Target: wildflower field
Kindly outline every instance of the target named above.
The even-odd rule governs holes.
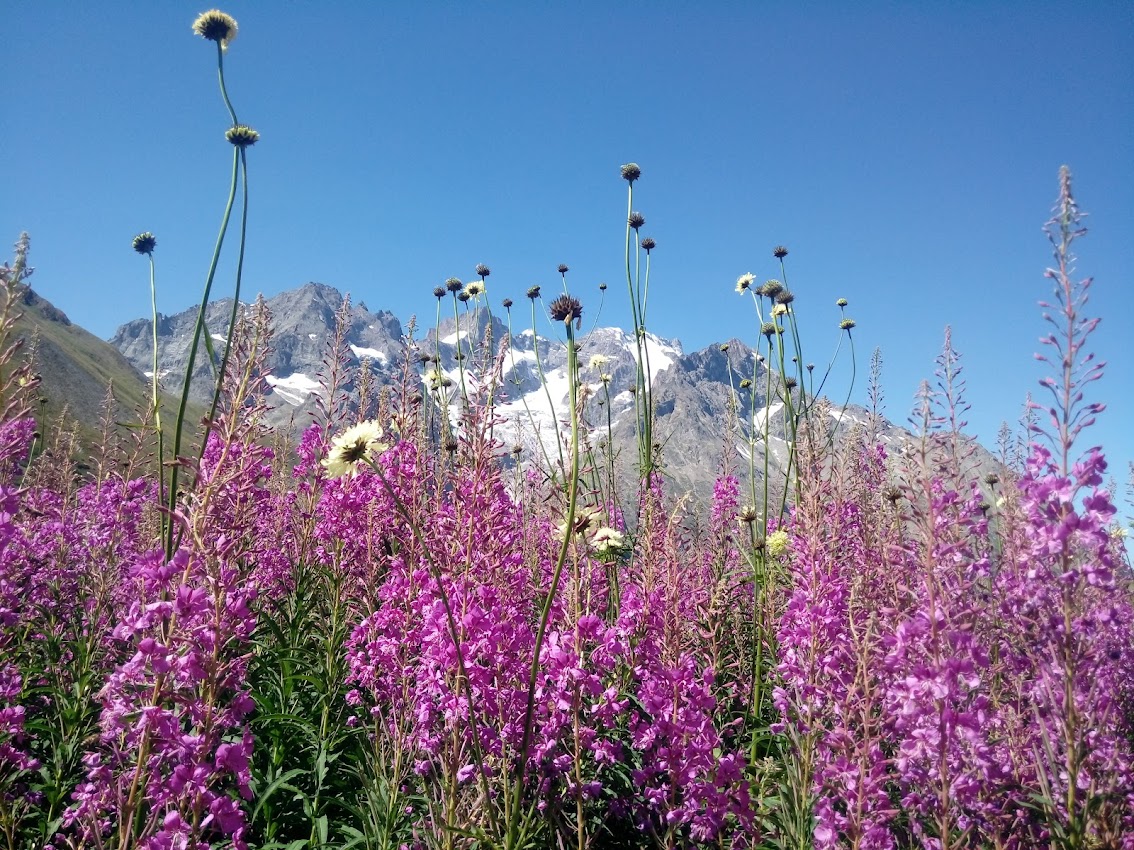
[[[214,9],[192,25],[215,52],[233,157],[231,187],[200,305],[211,302],[224,238],[239,240],[232,318],[215,350],[201,320],[193,342],[215,366],[214,399],[203,422],[189,414],[189,370],[169,404],[159,383],[155,300],[152,404],[125,428],[108,414],[94,456],[80,457],[68,424],[36,418],[37,362],[15,330],[29,272],[26,235],[3,272],[0,322],[0,848],[574,848],[1134,848],[1134,581],[1102,449],[1091,445],[1090,425],[1103,406],[1091,397],[1103,367],[1091,355],[1090,280],[1077,277],[1072,244],[1084,233],[1067,168],[1059,174],[1040,327],[1049,374],[1019,437],[1007,438],[991,468],[961,434],[966,406],[958,356],[948,339],[907,442],[882,441],[880,414],[843,431],[822,371],[805,365],[784,247],[772,249],[780,280],[739,276],[735,288],[757,317],[753,372],[735,375],[737,402],[720,428],[720,473],[705,511],[667,487],[665,450],[657,441],[646,325],[651,249],[633,202],[640,166],[621,166],[627,199],[625,280],[637,343],[636,444],[617,447],[589,401],[609,393],[609,378],[579,355],[587,306],[561,265],[562,294],[527,293],[566,338],[570,384],[555,446],[518,461],[498,434],[509,338],[468,338],[454,377],[442,370],[428,339],[409,339],[398,385],[376,389],[348,353],[344,327],[328,347],[318,416],[294,447],[263,424],[271,318],[263,304],[239,310],[248,202],[247,170],[260,134],[239,120],[225,88],[224,63],[237,23]],[[433,293],[459,326],[491,311],[485,265],[469,283],[450,278]],[[790,452],[782,475],[767,463],[771,401],[780,403]],[[158,238],[145,232],[133,240],[157,287]],[[745,408],[740,388],[764,392],[763,420]],[[853,319],[842,313],[843,356],[853,357]],[[737,417],[756,417],[738,456]],[[615,469],[615,454],[631,461],[629,477]]]

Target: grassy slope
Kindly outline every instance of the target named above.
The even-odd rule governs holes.
[[[114,347],[70,321],[67,316],[29,289],[20,306],[23,314],[16,324],[16,335],[25,338],[24,355],[36,339],[35,370],[41,375],[40,396],[47,400],[36,412],[42,421],[53,422],[61,415],[77,423],[82,444],[89,449],[98,440],[104,401],[108,386],[112,385],[115,402],[114,419],[122,423],[137,423],[150,406],[150,383]],[[176,414],[176,402],[166,396],[163,400],[163,419],[170,423]],[[198,421],[203,412],[198,404],[190,413],[189,422]]]

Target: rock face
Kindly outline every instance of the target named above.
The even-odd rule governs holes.
[[[267,360],[271,424],[281,425],[292,421],[298,429],[308,424],[315,394],[321,392],[319,381],[336,327],[335,317],[345,298],[338,290],[320,283],[309,283],[266,300],[272,316],[273,335]],[[369,359],[373,370],[388,381],[401,366],[405,351],[401,323],[390,312],[371,313],[364,304],[351,304],[345,336],[355,360]],[[172,316],[158,316],[158,373],[168,389],[177,390],[188,363],[198,309],[191,308]],[[141,318],[120,326],[109,342],[148,377],[152,374],[152,320]],[[232,308],[232,299],[222,299],[211,303],[206,312],[205,334],[211,339],[216,358],[221,357]],[[195,362],[190,397],[204,403],[212,399],[213,369],[203,338]],[[250,305],[240,304],[240,310],[248,310]]]
[[[362,303],[349,306],[344,339],[350,367],[366,363],[377,386],[397,386],[407,369],[425,398],[433,400],[455,420],[463,389],[473,397],[488,386],[496,373],[494,434],[507,447],[522,446],[521,458],[556,461],[566,440],[569,405],[566,344],[561,330],[559,338],[514,327],[511,337],[501,316],[473,303],[455,319],[451,314],[408,338],[397,318],[387,311],[372,312]],[[646,335],[643,341],[656,411],[653,441],[660,446],[664,472],[679,489],[707,499],[725,457],[743,482],[754,467],[757,479],[763,479],[766,453],[769,481],[781,480],[788,460],[784,383],[775,371],[770,374],[750,347],[737,340],[685,354],[679,341]],[[267,300],[274,327],[268,363],[270,421],[295,433],[310,422],[335,333],[336,317],[345,296],[324,284],[310,283]],[[584,385],[584,416],[590,427],[589,444],[599,458],[613,445],[619,474],[632,476],[637,459],[635,395],[638,349],[633,335],[616,328],[597,328],[579,335],[580,382]],[[159,364],[170,390],[185,371],[196,316],[195,308],[159,320]],[[149,375],[152,360],[150,320],[138,319],[120,327],[110,342],[139,370]],[[855,406],[826,408],[838,435],[871,422],[866,410]],[[210,304],[206,322],[219,356],[231,308],[231,300]],[[202,345],[191,391],[192,397],[207,402],[212,392],[211,368]],[[872,423],[883,441],[898,451],[912,439],[908,432],[882,420]],[[801,391],[794,389],[792,398],[798,406]],[[443,312],[451,307],[446,296]]]

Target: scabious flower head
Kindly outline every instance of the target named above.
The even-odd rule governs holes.
[[[632,183],[641,177],[641,168],[635,163],[629,163],[621,166],[621,177],[631,183]]]
[[[742,294],[750,288],[754,282],[755,278],[752,273],[747,273],[737,277],[736,288],[736,292]]]
[[[783,289],[773,297],[777,305],[786,305],[792,303],[794,300],[794,294],[789,290]]]
[[[458,300],[464,303],[470,300],[471,297],[469,291],[463,290],[458,292],[456,296]]]
[[[225,137],[229,142],[235,146],[243,149],[253,145],[260,139],[260,134],[252,128],[246,125],[237,125],[226,131]]]
[[[526,294],[528,298],[534,300],[540,297],[540,285],[534,285],[536,286],[529,287]]]
[[[853,319],[847,318],[842,320],[839,324],[840,329],[849,331],[856,326],[856,322]]]
[[[637,230],[645,224],[645,220],[644,215],[640,212],[635,211],[630,213],[628,221],[629,226],[634,229]]]
[[[156,246],[156,239],[152,233],[147,231],[140,234],[134,237],[132,245],[134,250],[140,254],[151,254]]]
[[[786,305],[778,303],[772,308],[771,315],[774,317],[784,315],[789,311]]]
[[[348,474],[353,475],[369,460],[389,448],[388,444],[383,441],[384,431],[376,421],[368,420],[351,427],[333,439],[329,454],[322,462],[330,478],[338,478]]]
[[[741,389],[746,389],[752,386],[752,382],[750,378],[745,378],[741,380],[740,385],[739,385]]]
[[[485,290],[485,284],[481,281],[471,281],[464,287],[464,293],[471,297],[478,297],[484,294]]]
[[[843,298],[839,298],[836,302],[836,305],[841,308],[846,307],[848,303],[847,299]]]
[[[562,275],[565,274],[569,271],[569,267],[565,264],[560,263],[557,267],[557,271]]]
[[[789,253],[787,247],[780,245],[774,248],[773,253],[774,257],[778,259],[783,259]]]
[[[599,286],[599,290],[603,292],[605,292],[607,288],[607,284],[604,282],[600,282]]]
[[[193,32],[208,40],[217,42],[223,50],[227,50],[230,43],[235,39],[238,29],[237,22],[229,15],[217,9],[213,9],[200,14],[195,20],[192,26]]]
[[[760,286],[757,293],[771,299],[773,299],[784,290],[783,284],[776,279],[770,279]]]
[[[737,514],[737,520],[743,524],[750,524],[755,522],[759,515],[754,505],[744,505],[739,510]]]
[[[513,301],[509,298],[505,298],[502,302],[502,306],[507,310],[513,305]]]
[[[649,252],[656,247],[656,242],[653,238],[649,237],[643,237],[640,243],[641,248],[646,251]]]
[[[475,269],[475,273],[481,277],[485,278],[491,274],[490,270],[488,266],[482,263],[476,265]]]
[[[599,371],[609,363],[609,358],[601,354],[595,354],[590,357],[588,367],[594,370]]]
[[[462,281],[454,277],[450,277],[445,282],[446,290],[452,293],[458,292],[462,289],[463,285]]]
[[[769,338],[778,332],[778,326],[773,322],[768,321],[761,324],[760,333]]]
[[[572,296],[564,294],[558,297],[549,305],[549,310],[552,320],[567,323],[572,321],[581,322],[582,308],[580,301]]]
[[[445,295],[446,289],[440,286],[438,286],[433,289],[433,294],[437,299],[441,299]]]
[[[729,344],[725,343],[720,345],[719,350],[723,353],[727,353],[729,349]]]
[[[609,373],[601,373],[599,377],[601,382],[605,385],[609,385],[612,380],[612,375]]]

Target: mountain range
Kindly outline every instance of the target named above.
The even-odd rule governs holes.
[[[268,423],[294,437],[313,420],[335,338],[354,370],[368,369],[372,386],[395,388],[408,377],[425,401],[448,411],[454,423],[463,391],[474,397],[493,376],[494,432],[506,456],[530,463],[557,463],[566,438],[568,409],[567,347],[556,327],[509,329],[507,313],[470,302],[453,317],[448,294],[440,305],[446,315],[423,328],[413,319],[406,326],[388,310],[373,311],[326,284],[309,283],[267,299],[273,329],[266,361]],[[767,459],[770,481],[782,480],[788,449],[782,378],[766,369],[754,350],[738,339],[686,353],[679,341],[646,334],[643,338],[656,413],[653,442],[660,448],[663,471],[679,491],[707,500],[724,463],[745,482],[751,467],[759,481]],[[116,401],[112,414],[120,421],[138,421],[148,405],[153,358],[153,322],[142,317],[121,325],[108,343],[98,340],[29,288],[23,298],[24,315],[16,330],[34,343],[37,368],[43,376],[41,413],[49,417],[65,412],[90,446],[111,384]],[[632,334],[613,327],[593,327],[577,334],[588,445],[600,459],[614,447],[616,473],[632,477],[637,459],[636,383],[638,346]],[[180,391],[197,319],[196,307],[157,318],[159,375],[167,398]],[[868,424],[896,452],[911,442],[912,434],[858,406],[824,405],[838,436]],[[213,374],[209,349],[202,341],[190,389],[193,418],[198,419],[212,396]],[[224,299],[209,304],[204,327],[215,357],[222,352],[233,301]],[[981,469],[994,465],[990,455],[973,444]],[[797,405],[802,397],[797,388],[791,396]]]
[[[371,311],[362,303],[350,303],[343,342],[356,366],[369,369],[377,386],[397,386],[408,364],[424,395],[455,412],[463,385],[469,391],[486,381],[486,357],[502,356],[495,412],[500,421],[493,432],[507,447],[520,446],[527,457],[558,458],[568,410],[567,350],[564,340],[552,331],[508,328],[504,311],[465,305],[455,318],[446,294],[441,319],[409,336],[399,319],[387,311]],[[762,435],[766,421],[769,426],[768,463],[773,474],[781,477],[788,450],[782,385],[773,371],[771,401],[765,397],[769,374],[752,349],[737,339],[686,354],[680,341],[646,334],[643,341],[652,381],[656,416],[654,438],[660,447],[665,472],[679,488],[702,498],[710,493],[724,455],[731,457],[742,479],[749,469],[750,432]],[[311,419],[344,294],[329,285],[311,282],[266,300],[274,329],[267,361],[271,423],[298,433]],[[618,328],[596,327],[579,334],[580,378],[586,389],[585,416],[591,425],[592,448],[619,447],[621,469],[629,471],[636,455],[635,381],[638,349],[634,336]],[[194,308],[158,319],[159,370],[164,381],[177,383],[184,374],[198,311]],[[140,318],[120,326],[109,343],[144,375],[152,368],[152,320]],[[206,329],[219,350],[233,302],[221,299],[208,306]],[[204,403],[212,394],[212,377],[205,346],[201,346],[190,395]],[[867,410],[854,406],[829,408],[840,432],[869,421]],[[875,423],[884,441],[901,443],[909,433],[880,419]],[[764,468],[764,440],[754,441],[758,476]],[[478,344],[489,334],[493,346],[485,356]]]

